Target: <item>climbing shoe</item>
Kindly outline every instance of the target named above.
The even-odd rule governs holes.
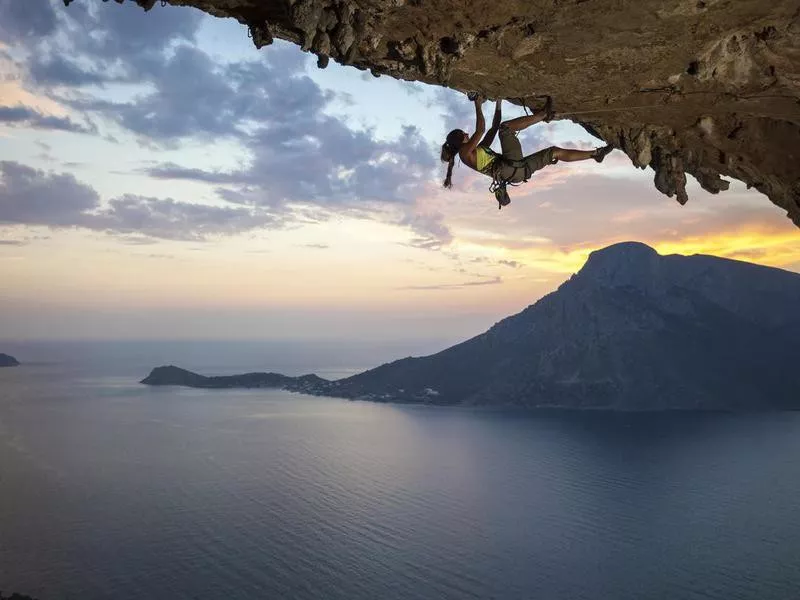
[[[606,146],[599,148],[595,150],[593,156],[594,160],[598,162],[598,163],[602,163],[606,155],[608,155],[614,148],[610,145],[606,145]]]

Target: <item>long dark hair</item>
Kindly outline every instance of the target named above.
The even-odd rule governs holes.
[[[441,148],[441,161],[448,163],[448,167],[446,177],[443,183],[445,188],[452,188],[452,173],[456,157],[464,141],[464,131],[459,129],[454,129],[446,136],[446,141]]]

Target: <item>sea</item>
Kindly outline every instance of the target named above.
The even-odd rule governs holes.
[[[148,387],[138,383],[154,366],[173,364],[211,375],[259,370],[337,378],[413,353],[414,347],[329,342],[7,342],[0,348],[25,364],[0,370],[0,590],[47,599],[311,599],[762,600],[800,599],[800,413],[669,413],[545,412],[382,404],[307,396],[272,390],[202,390]]]

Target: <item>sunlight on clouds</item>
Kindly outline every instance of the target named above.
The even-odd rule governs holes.
[[[800,235],[792,231],[778,233],[766,230],[745,229],[670,240],[646,239],[638,240],[653,246],[661,255],[676,254],[688,255],[697,254],[706,254],[778,267],[791,268],[800,266]],[[565,248],[550,246],[520,251],[508,251],[505,255],[535,270],[566,275],[577,272],[585,262],[592,251],[617,242],[629,241],[629,237],[605,240],[601,243]],[[493,254],[502,254],[504,249],[496,247],[483,247],[484,251]]]
[[[694,236],[668,240],[650,239],[638,239],[653,247],[662,255],[673,254],[691,255],[696,254],[706,254],[778,267],[800,267],[800,235],[794,231],[777,232],[755,229],[744,229],[732,231],[711,232],[706,235]],[[503,248],[493,247],[482,247],[484,251],[495,255],[502,254],[533,269],[552,273],[569,274],[578,272],[592,251],[617,242],[629,241],[631,237],[627,236],[595,243],[563,248],[550,245],[539,248],[531,248],[524,250],[503,252]]]
[[[597,248],[585,248],[564,249],[551,246],[511,253],[512,258],[538,271],[556,274],[569,274],[577,272],[586,261],[590,252]]]
[[[7,107],[14,107],[22,105],[29,108],[35,109],[50,116],[63,117],[68,115],[68,111],[56,102],[45,96],[38,96],[24,89],[21,84],[21,74],[19,68],[12,62],[0,56],[0,106]]]
[[[36,109],[46,115],[60,117],[68,116],[68,111],[52,100],[48,98],[35,95],[25,90],[15,81],[0,81],[0,106],[7,107],[16,107],[22,105],[28,108]]]
[[[756,229],[747,229],[738,231],[711,233],[706,236],[692,237],[674,241],[655,241],[651,244],[662,254],[707,254],[777,267],[786,267],[792,265],[800,265],[800,235],[794,231],[780,232],[780,233]]]
[[[455,251],[468,256],[484,256],[515,261],[536,272],[567,275],[578,272],[592,251],[619,242],[637,240],[649,244],[661,254],[705,254],[758,263],[770,266],[797,269],[800,265],[800,234],[791,225],[782,228],[754,223],[718,231],[709,230],[708,233],[680,236],[673,229],[668,240],[659,235],[620,235],[607,237],[599,230],[592,240],[575,244],[559,245],[545,237],[534,236],[509,239],[500,232],[460,229],[452,247]],[[611,220],[617,223],[625,223],[629,221],[627,212]]]

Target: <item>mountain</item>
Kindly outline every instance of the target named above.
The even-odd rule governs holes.
[[[516,315],[504,319],[483,334],[431,356],[405,358],[338,381],[315,380],[306,384],[304,392],[347,398],[420,403],[641,410],[684,409],[729,409],[742,410],[800,408],[800,371],[795,364],[800,351],[800,275],[778,269],[709,256],[662,256],[644,244],[626,241],[592,253],[583,268],[553,292]],[[295,389],[294,378],[275,387]]]
[[[0,367],[6,367],[17,366],[20,364],[15,358],[11,356],[6,354],[0,353]]]

